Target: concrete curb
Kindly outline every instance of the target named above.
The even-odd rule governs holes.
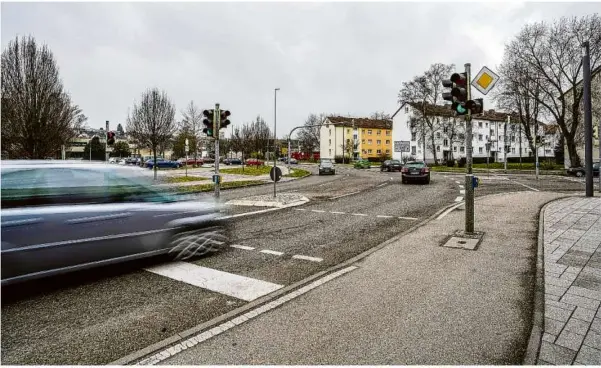
[[[300,288],[309,283],[321,277],[344,268],[367,257],[373,253],[397,241],[406,235],[434,220],[443,212],[457,204],[453,203],[437,211],[436,213],[392,238],[385,241],[341,263],[337,264],[286,287],[285,287],[208,321],[202,323],[185,331],[181,332],[133,353],[107,364],[108,365],[128,365],[137,361],[141,361],[146,357],[188,338],[193,335],[205,330],[212,328],[228,320],[232,319],[281,296]]]

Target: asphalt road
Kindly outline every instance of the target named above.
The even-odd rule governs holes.
[[[164,263],[164,259],[154,259],[51,278],[2,289],[2,360],[4,364],[25,364],[54,365],[80,364],[93,365],[108,363],[248,303],[239,298],[195,286],[144,270]],[[431,185],[401,185],[399,173],[381,173],[378,169],[360,170],[338,167],[336,176],[314,176],[278,185],[278,192],[303,194],[311,201],[302,206],[236,218],[232,242],[236,247],[229,247],[220,253],[189,261],[193,264],[281,286],[286,286],[348,259],[391,238],[444,207],[462,198],[463,175],[433,173]],[[538,181],[532,177],[520,175],[482,177],[476,195],[528,190],[583,191],[585,186],[576,178],[546,177]],[[273,186],[264,186],[222,191],[223,201],[273,193]],[[232,213],[246,212],[257,208],[235,208]],[[314,174],[317,166],[307,166]]]

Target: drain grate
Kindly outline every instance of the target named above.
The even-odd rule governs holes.
[[[455,235],[450,237],[446,242],[442,244],[443,247],[454,248],[468,250],[475,250],[478,246],[482,239],[483,233],[463,234],[465,233],[457,231]]]

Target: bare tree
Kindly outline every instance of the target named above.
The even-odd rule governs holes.
[[[307,118],[304,123],[304,127],[298,130],[297,135],[301,148],[304,152],[308,152],[312,154],[315,150],[316,147],[319,147],[320,141],[320,132],[321,126],[326,118],[325,114],[310,114]],[[318,125],[320,126],[309,127],[312,125]]]
[[[202,128],[202,123],[203,117],[202,112],[194,103],[194,101],[190,101],[186,108],[182,113],[182,119],[179,125],[180,131],[184,129],[186,130],[189,141],[189,146],[191,151],[194,152],[194,156],[195,160],[197,159],[198,151],[200,144]]]
[[[435,133],[441,129],[442,125],[443,119],[438,112],[437,106],[442,100],[442,80],[449,78],[451,72],[454,68],[454,64],[446,65],[441,63],[437,63],[432,65],[423,75],[414,77],[414,79],[408,82],[404,82],[398,96],[400,103],[408,103],[413,109],[413,117],[409,119],[410,128],[415,132],[419,142],[426,141],[434,157],[435,164],[438,164],[438,160],[435,141]]]
[[[20,40],[15,38],[2,53],[1,62],[2,66],[1,77],[1,119],[2,123],[1,136],[3,148],[10,156],[37,159],[56,156],[57,152],[73,138],[86,119],[77,106],[72,104],[69,94],[64,91],[62,82],[59,76],[59,69],[52,53],[46,45],[39,46],[33,37],[24,37]]]
[[[563,17],[550,24],[543,22],[526,25],[519,33],[505,48],[506,59],[514,58],[521,71],[527,70],[523,75],[530,82],[540,85],[541,96],[536,96],[533,90],[529,90],[530,97],[534,98],[544,109],[545,113],[552,117],[560,128],[564,137],[570,160],[572,165],[580,165],[581,161],[576,148],[577,144],[576,140],[582,116],[580,106],[582,102],[583,92],[582,84],[578,83],[582,75],[581,44],[587,39],[591,44],[591,69],[595,68],[601,60],[601,19],[598,14],[581,17]],[[573,93],[569,97],[563,93],[571,89]]]
[[[155,88],[148,90],[142,94],[141,102],[139,104],[135,103],[130,114],[128,114],[127,121],[127,131],[139,142],[149,145],[153,153],[155,165],[153,165],[154,171],[154,178],[157,179],[157,167],[156,162],[157,154],[157,150],[164,147],[171,138],[176,128],[174,117],[175,115],[175,106],[170,100],[165,92]]]
[[[370,117],[371,119],[378,120],[389,120],[391,119],[391,115],[384,112],[379,112],[375,111],[377,112],[372,113]]]

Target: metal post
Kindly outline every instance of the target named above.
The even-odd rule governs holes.
[[[423,158],[423,162],[426,163],[426,146],[425,127],[426,113],[426,109],[425,105],[426,103],[424,99],[422,106],[423,115],[422,116],[422,142]]]
[[[599,164],[601,165],[601,122],[601,118],[599,118],[598,125],[598,129],[599,147]],[[599,175],[599,192],[601,195],[601,167],[600,165],[599,170],[600,168]]]
[[[274,92],[274,141],[273,145],[274,159],[273,157],[274,163],[274,199],[276,196],[276,186],[277,182],[276,177],[277,164],[276,151],[276,146],[277,136],[276,132],[277,124],[277,91],[280,89],[275,87]]]
[[[507,163],[508,159],[507,146],[508,148],[507,141],[507,130],[509,126],[511,120],[511,116],[509,114],[507,117],[507,122],[505,123],[504,130],[504,167],[505,175],[507,172]]]
[[[583,85],[584,89],[583,93],[584,113],[585,150],[585,169],[586,175],[585,180],[586,188],[585,186],[586,197],[592,197],[594,189],[593,184],[593,163],[592,152],[593,148],[592,141],[592,117],[591,94],[591,82],[590,59],[590,49],[589,42],[585,41],[582,45],[584,54],[582,62],[583,62]]]
[[[535,118],[535,123],[534,121],[535,127],[534,141],[535,155],[535,168],[536,180],[539,180],[539,159],[537,143],[538,128],[538,124]]]
[[[105,161],[107,164],[109,159],[108,146],[108,139],[109,125],[109,121],[106,121],[105,140]]]
[[[465,121],[466,127],[466,163],[465,190],[465,233],[469,234],[474,232],[474,224],[475,220],[474,207],[474,190],[473,186],[472,159],[472,154],[473,146],[472,142],[473,138],[471,120],[471,111],[468,109]],[[471,99],[471,63],[466,63],[465,65],[467,101]]]
[[[287,161],[288,172],[290,175],[290,169],[291,149],[291,138],[289,135],[288,140],[288,144]]]
[[[519,163],[520,171],[522,168],[522,126],[520,122],[519,129]]]
[[[187,174],[188,156],[188,152],[189,148],[188,144],[189,142],[187,137],[185,140],[185,151],[186,155],[185,168],[185,174],[187,178]]]
[[[213,126],[214,124],[213,134],[213,138],[215,142],[215,165],[214,163],[216,179],[214,185],[214,189],[215,197],[219,198],[220,194],[219,165],[219,134],[220,118],[220,114],[219,103],[215,103]]]

